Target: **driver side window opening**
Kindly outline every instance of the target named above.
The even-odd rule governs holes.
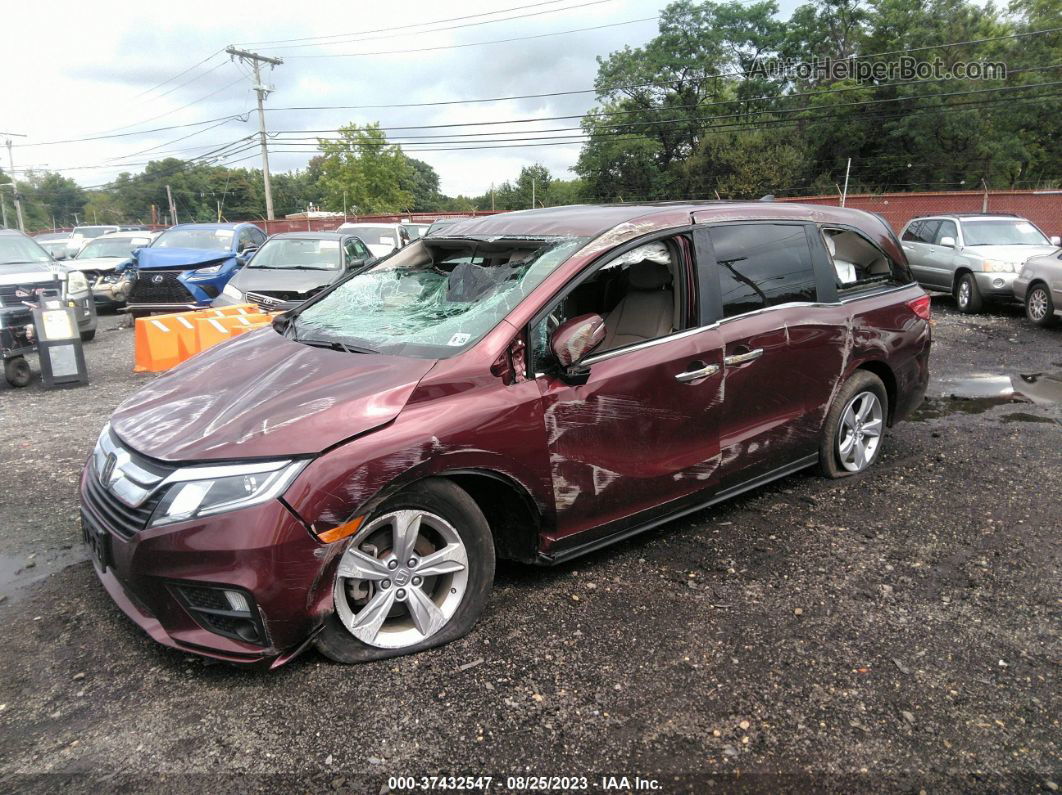
[[[824,227],[822,233],[826,249],[833,265],[837,290],[842,293],[889,283],[895,281],[894,268],[884,253],[856,232],[847,229]]]
[[[685,328],[685,275],[688,271],[690,244],[683,236],[676,236],[639,245],[607,262],[566,292],[554,308],[531,328],[532,372],[558,366],[550,347],[550,338],[555,330],[566,321],[584,314],[598,314],[605,320],[605,339],[590,355],[595,355],[636,345],[666,336]]]

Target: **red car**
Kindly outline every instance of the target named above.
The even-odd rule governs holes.
[[[411,653],[466,634],[486,606],[497,557],[542,564],[562,562],[815,464],[830,478],[859,474],[881,457],[885,426],[905,418],[922,399],[928,380],[929,299],[913,281],[897,239],[882,219],[860,211],[785,203],[685,203],[551,208],[463,220],[402,249],[368,271],[346,278],[262,329],[211,349],[148,384],[116,410],[81,476],[83,523],[100,579],[119,606],[156,640],[172,647],[230,661],[284,663],[312,642],[331,659],[351,663]]]

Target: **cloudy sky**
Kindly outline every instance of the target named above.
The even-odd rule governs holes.
[[[305,131],[328,131],[347,123],[379,121],[409,154],[427,161],[439,172],[445,194],[479,194],[494,183],[515,177],[523,163],[542,162],[558,177],[570,177],[580,144],[488,148],[474,136],[456,139],[456,134],[489,133],[491,137],[520,138],[538,131],[578,127],[578,119],[547,121],[548,117],[580,115],[593,104],[593,94],[477,103],[468,100],[592,88],[597,58],[628,45],[640,46],[655,34],[662,0],[470,0],[457,4],[410,0],[395,4],[321,0],[307,5],[187,0],[178,4],[127,3],[110,0],[83,3],[45,1],[9,4],[0,36],[0,131],[28,136],[14,139],[15,166],[57,170],[86,186],[102,185],[122,171],[138,172],[148,159],[223,156],[219,163],[259,165],[258,149],[247,138],[258,131],[250,70],[222,52],[231,43],[285,60],[264,79],[276,89],[267,102],[273,172],[302,168],[314,150]],[[397,105],[457,101],[461,104],[412,107],[304,110],[281,110],[321,106]],[[531,123],[482,125],[510,119],[542,119]],[[50,142],[118,134],[99,140],[62,143]],[[564,138],[573,132],[537,133]]]

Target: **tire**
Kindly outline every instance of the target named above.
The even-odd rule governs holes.
[[[1028,290],[1025,297],[1025,309],[1027,318],[1036,325],[1045,328],[1055,325],[1058,321],[1050,290],[1044,283],[1038,283],[1031,286]]]
[[[888,413],[888,396],[882,381],[875,375],[865,370],[857,370],[848,380],[836,396],[827,414],[822,433],[819,452],[819,463],[822,474],[831,479],[847,477],[864,472],[880,458],[883,447],[884,434]],[[850,427],[848,411],[850,407],[856,415],[865,407],[871,408],[868,416],[858,421],[856,430]],[[866,436],[857,436],[861,441],[849,448],[847,456],[841,445],[855,435],[854,430]],[[863,462],[850,460],[851,454],[857,451],[860,443],[864,445],[866,453]],[[872,395],[877,404],[875,408],[872,401],[866,400],[866,395]],[[870,430],[878,432],[876,437],[871,435]]]
[[[96,329],[90,329],[92,330],[81,332],[80,337],[83,342],[88,342],[92,341],[95,337],[96,333]]]
[[[4,365],[5,378],[12,387],[21,388],[29,385],[32,377],[32,372],[28,362],[23,356],[18,356],[13,358],[5,360]]]
[[[466,634],[482,614],[494,581],[495,553],[491,531],[482,512],[466,492],[448,480],[431,478],[415,484],[383,503],[344,546],[332,583],[334,608],[314,642],[319,651],[331,660],[346,664],[372,661],[409,654],[445,644]],[[393,553],[401,543],[401,528],[414,526],[407,519],[418,515],[415,547],[409,558],[416,566],[401,565]],[[430,569],[446,570],[420,579],[416,572]],[[449,551],[433,565],[430,556],[445,549]],[[364,577],[349,576],[356,572]]]
[[[959,279],[955,286],[954,295],[959,311],[968,314],[975,314],[983,311],[984,301],[973,273],[964,273]]]

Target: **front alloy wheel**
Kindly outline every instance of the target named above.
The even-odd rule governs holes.
[[[493,583],[495,552],[490,527],[475,501],[454,482],[444,478],[430,478],[411,485],[382,504],[350,540],[336,559],[332,587],[334,610],[315,639],[316,648],[333,660],[346,663],[363,662],[411,653],[450,642],[467,633],[483,611]]]
[[[868,390],[858,394],[850,400],[842,413],[837,435],[837,451],[840,462],[847,471],[855,473],[864,470],[875,458],[883,429],[883,411],[878,396]]]
[[[435,635],[451,618],[464,597],[468,581],[468,556],[463,543],[455,528],[440,516],[418,509],[406,509],[380,516],[359,532],[340,560],[334,590],[335,607],[342,623],[353,636],[367,645],[387,649],[399,649],[414,645]]]

